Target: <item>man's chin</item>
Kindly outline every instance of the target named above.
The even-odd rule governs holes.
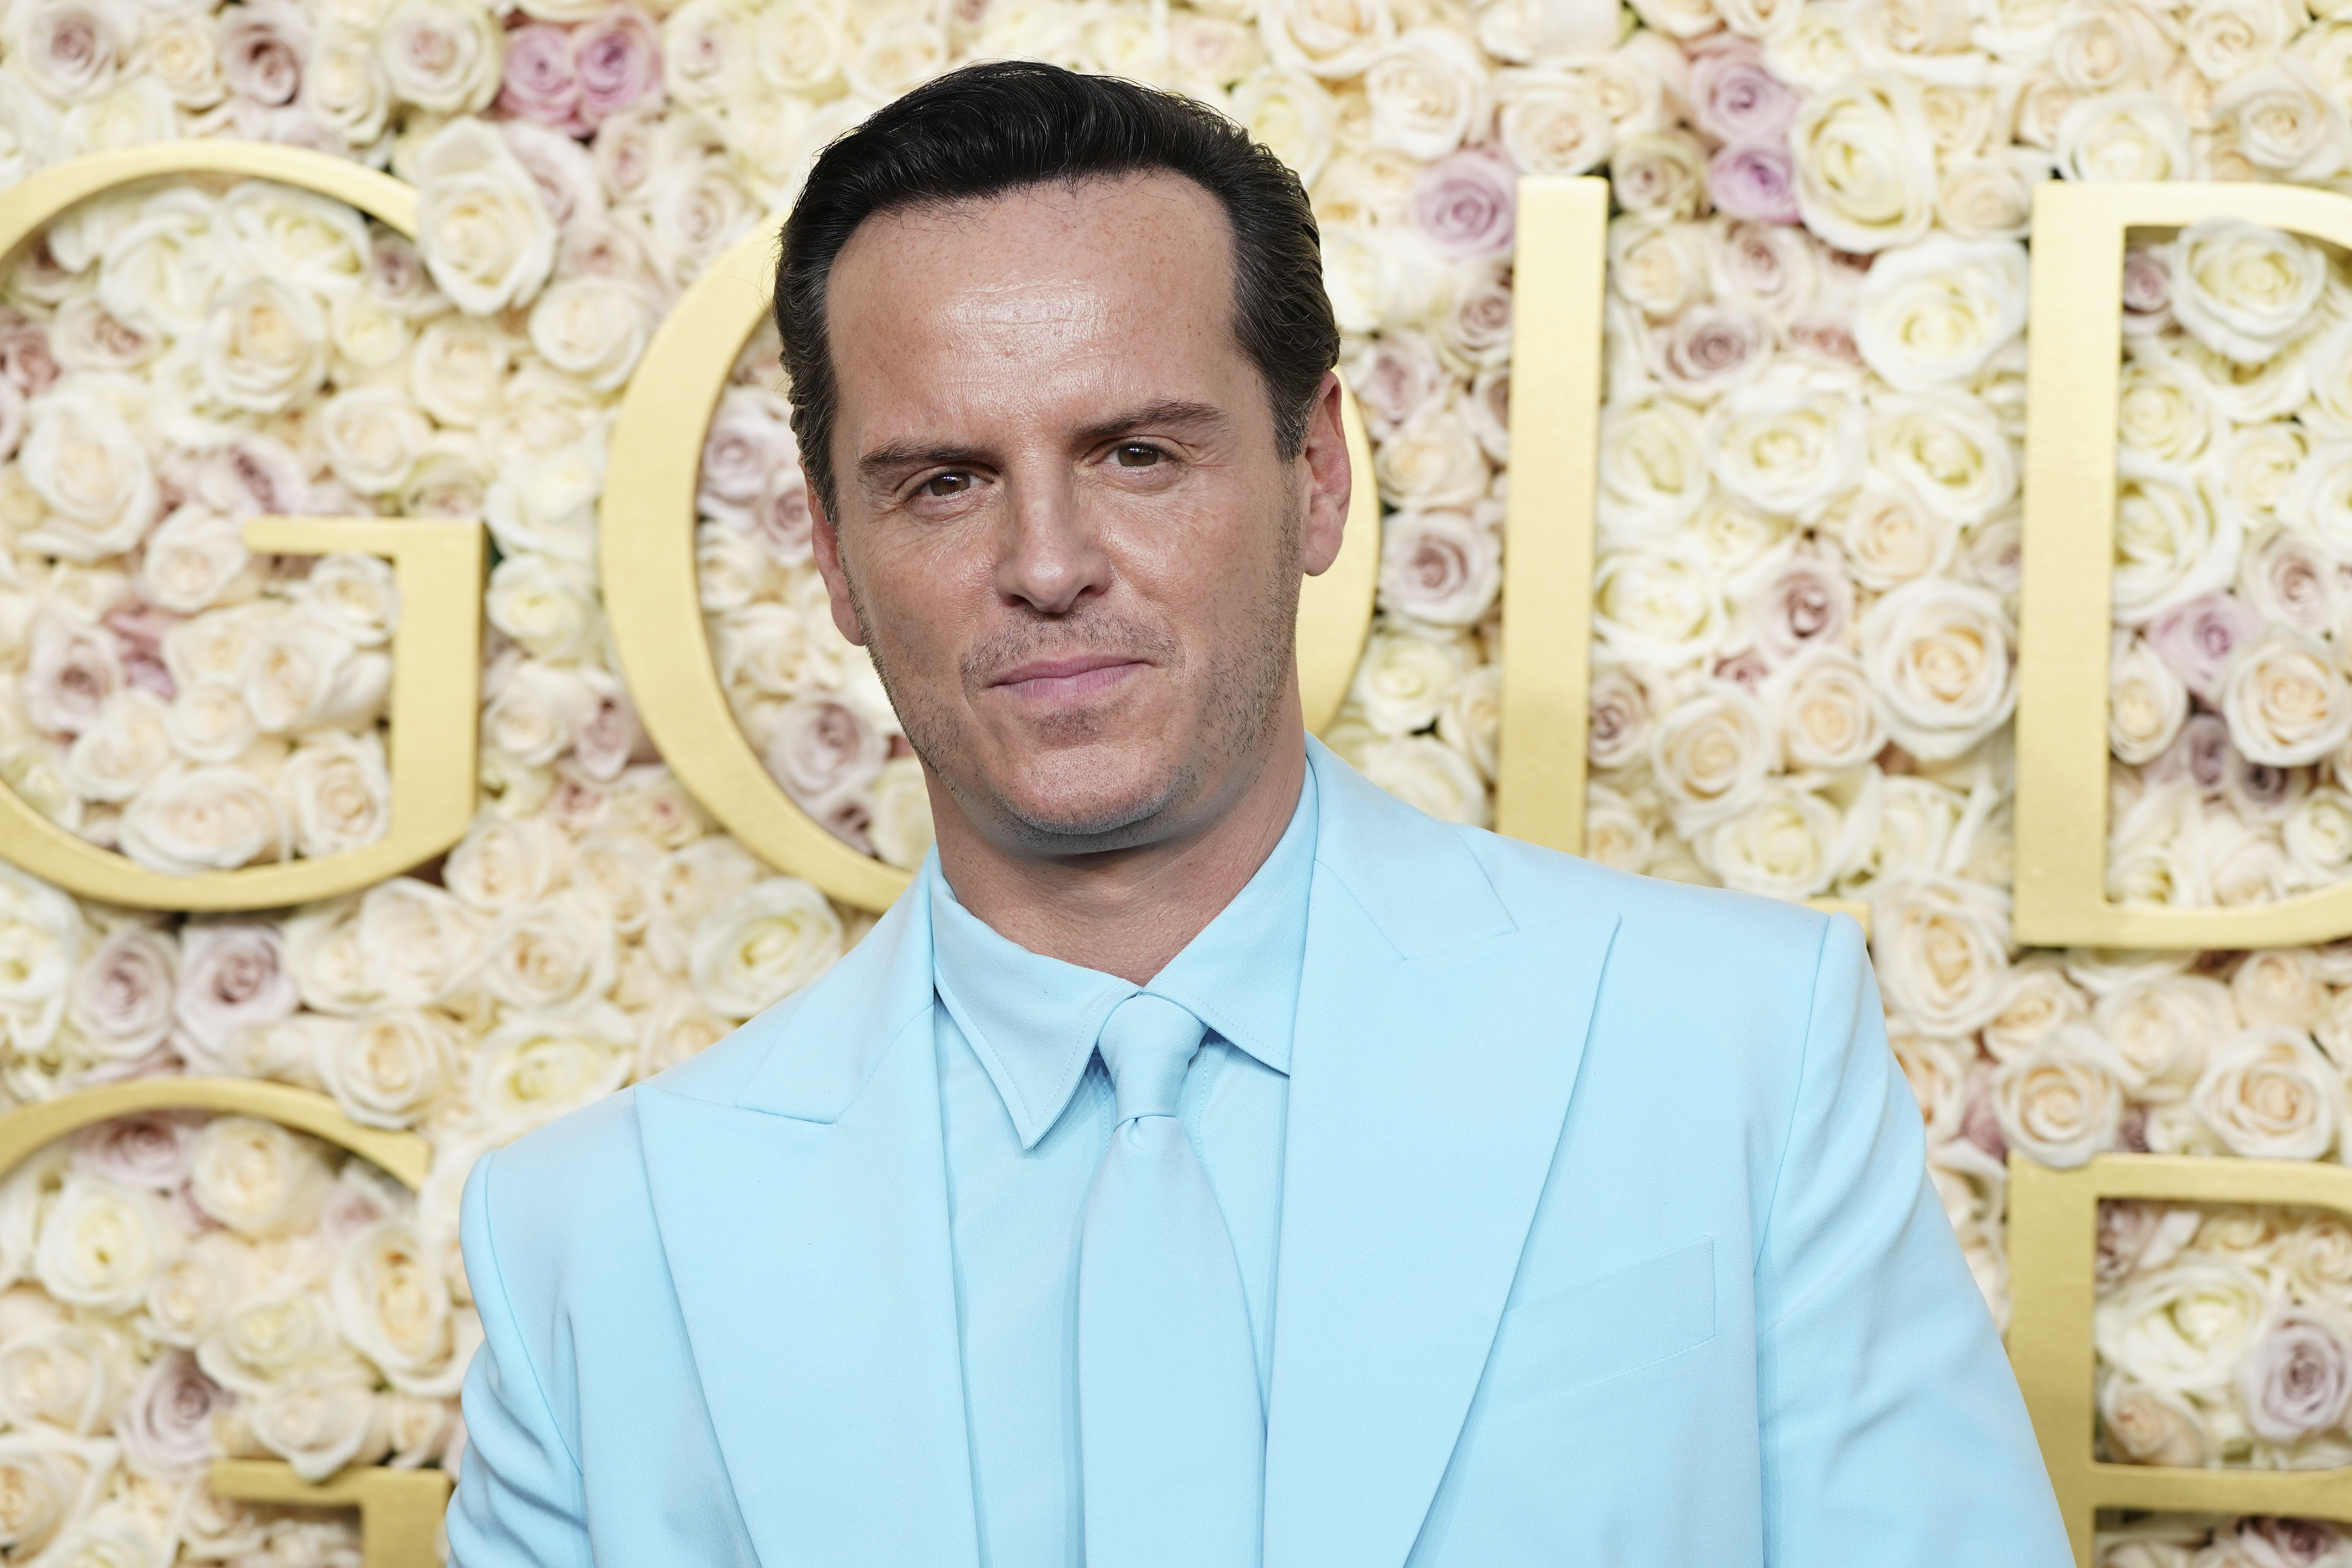
[[[1054,763],[1018,776],[1019,787],[996,791],[998,805],[1017,830],[1034,846],[1062,845],[1069,853],[1121,847],[1153,837],[1153,825],[1182,790],[1186,771],[1175,763],[1150,769],[1069,768]]]

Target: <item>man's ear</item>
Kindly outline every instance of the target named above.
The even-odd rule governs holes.
[[[1339,559],[1353,489],[1353,472],[1341,416],[1342,386],[1336,373],[1328,371],[1317,391],[1307,423],[1301,459],[1307,469],[1301,542],[1303,569],[1307,575],[1320,575]]]
[[[859,623],[842,561],[838,531],[815,485],[808,489],[812,517],[811,545],[815,563],[827,589],[832,620],[844,637],[855,646],[866,647],[866,637]]]

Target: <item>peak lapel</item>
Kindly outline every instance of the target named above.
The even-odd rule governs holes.
[[[1562,1129],[1616,916],[1599,910],[1517,930],[1459,837],[1423,817],[1363,794],[1371,787],[1318,759],[1322,807],[1339,819],[1320,838],[1289,1094],[1266,1478],[1265,1568],[1346,1563],[1360,1568],[1396,1568],[1408,1555],[1453,1449],[1480,1376]]]
[[[773,1044],[738,1094],[716,1100],[641,1085],[636,1100],[656,1216],[717,1437],[752,1540],[765,1568],[871,1563],[976,1564],[977,1548],[950,1249],[936,1063],[930,1023],[929,921],[908,900],[801,1006],[773,1022]]]

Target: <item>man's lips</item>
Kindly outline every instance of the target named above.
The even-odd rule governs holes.
[[[1116,654],[1093,654],[1030,660],[1000,673],[989,684],[1017,699],[1034,700],[1066,700],[1090,696],[1112,687],[1146,665],[1141,661]]]

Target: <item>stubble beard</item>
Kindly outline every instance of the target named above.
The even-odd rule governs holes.
[[[1256,605],[1244,635],[1212,656],[1205,667],[1194,742],[1169,760],[1160,777],[1087,808],[1052,814],[1024,805],[982,765],[958,706],[932,699],[922,682],[898,679],[857,580],[843,566],[849,595],[877,672],[912,749],[976,826],[993,822],[1032,851],[1055,856],[1109,851],[1153,841],[1155,824],[1172,808],[1182,807],[1250,754],[1266,748],[1281,727],[1294,664],[1301,556],[1298,523],[1294,518],[1275,572],[1255,589]],[[959,673],[961,689],[976,690],[992,674],[1034,657],[1064,652],[1110,652],[1147,659],[1181,682],[1188,666],[1178,640],[1115,615],[1083,611],[1062,618],[1037,617],[999,632],[966,655]],[[1090,716],[1075,715],[1055,722],[1047,731],[1066,747],[1083,744],[1097,727]]]

